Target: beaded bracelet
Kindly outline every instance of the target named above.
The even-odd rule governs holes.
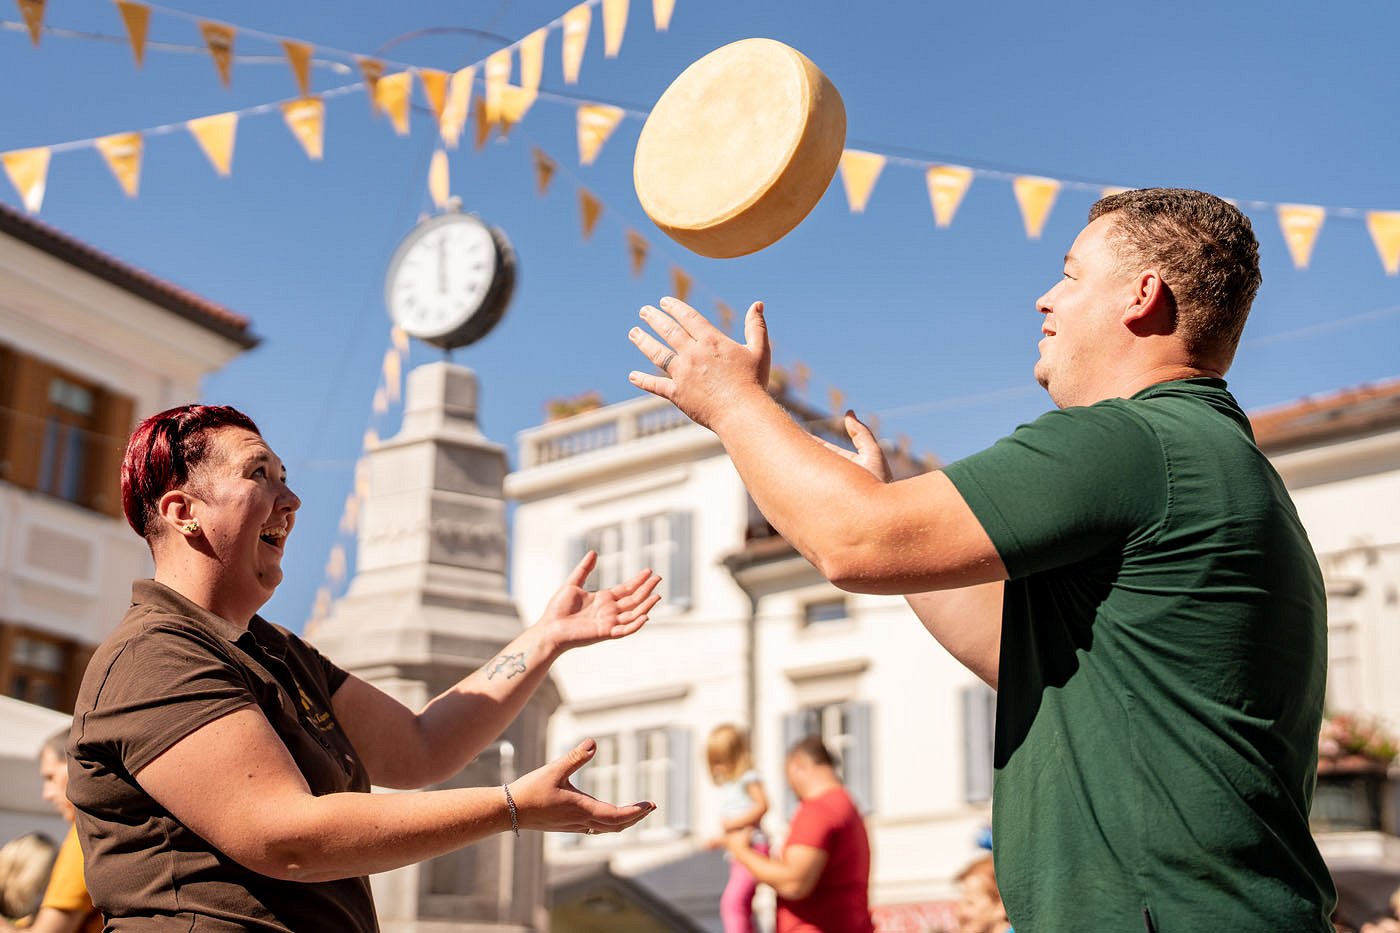
[[[503,784],[502,788],[505,794],[510,816],[512,830],[518,838],[520,834],[517,811],[515,803],[507,784]]]

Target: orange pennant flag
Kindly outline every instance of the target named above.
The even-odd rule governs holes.
[[[641,277],[649,251],[649,242],[637,231],[629,229],[626,234],[627,245],[629,254],[632,276]]]
[[[614,106],[601,104],[587,104],[579,107],[577,113],[577,131],[581,165],[592,165],[603,144],[612,133],[625,114],[622,109]]]
[[[18,192],[27,211],[35,214],[40,210],[46,189],[46,175],[50,160],[50,151],[48,147],[40,147],[7,152],[0,154],[0,158],[11,182]]]
[[[548,28],[541,28],[531,33],[521,40],[519,44],[520,70],[520,86],[531,92],[537,92],[541,84],[544,58],[544,51]]]
[[[326,567],[326,576],[333,583],[338,583],[343,580],[346,572],[346,553],[343,545],[337,543],[331,550]]]
[[[840,172],[847,195],[850,208],[853,213],[863,213],[874,186],[886,162],[886,157],[880,154],[848,149],[842,153],[839,165]]]
[[[972,181],[973,173],[969,168],[947,165],[937,165],[929,168],[926,173],[927,187],[937,227],[948,227]]]
[[[845,399],[844,393],[839,389],[831,386],[828,390],[828,397],[830,409],[834,413],[838,413],[843,411],[843,406]]]
[[[95,146],[103,157],[126,194],[130,197],[134,197],[138,194],[143,142],[140,132],[129,132],[107,136],[95,140]]]
[[[231,69],[235,32],[234,28],[225,24],[209,21],[200,21],[199,27],[215,63],[222,83],[227,88],[231,83]]]
[[[448,84],[451,76],[446,72],[434,69],[420,68],[417,73],[423,88],[424,94],[435,117],[441,125],[447,99]]]
[[[562,19],[562,66],[564,79],[567,84],[577,83],[591,25],[592,11],[590,3],[586,2],[576,6],[565,13]]]
[[[323,155],[324,125],[324,103],[319,97],[313,96],[282,103],[281,108],[287,126],[310,158],[319,161]]]
[[[428,187],[430,195],[436,207],[441,210],[447,205],[450,195],[450,185],[448,160],[446,152],[437,148],[431,160],[428,178]]]
[[[310,66],[314,48],[311,44],[290,40],[283,40],[282,46],[289,62],[302,97],[310,96]]]
[[[673,266],[671,272],[672,295],[682,302],[687,302],[693,281],[691,277],[681,268]]]
[[[510,80],[513,64],[512,49],[507,47],[489,55],[485,64],[485,104],[487,121],[492,125],[500,120],[500,106],[501,90]]]
[[[130,41],[137,66],[143,65],[145,44],[148,30],[150,10],[147,5],[131,0],[116,0],[120,12]]]
[[[667,31],[674,11],[675,0],[653,0],[653,11],[656,31]]]
[[[537,98],[537,92],[513,85],[507,84],[500,89],[499,108],[497,124],[502,135],[508,134],[511,129],[522,120]]]
[[[476,66],[468,66],[453,73],[449,82],[445,105],[439,120],[440,134],[445,144],[450,148],[456,148],[469,117],[472,85],[475,77]]]
[[[731,331],[734,320],[734,313],[732,308],[723,301],[716,301],[716,308],[719,316],[722,330],[727,333]]]
[[[370,102],[372,112],[377,116],[380,112],[377,94],[377,86],[383,75],[384,69],[384,64],[377,60],[357,56],[357,63],[360,68],[366,86],[367,96]]]
[[[372,427],[366,429],[362,441],[363,450],[367,452],[373,450],[378,447],[380,440],[378,432]],[[366,486],[368,474],[366,470]]]
[[[409,119],[412,83],[412,74],[409,70],[381,77],[375,85],[375,99],[378,108],[388,114],[396,133],[401,136],[409,134]]]
[[[368,498],[370,491],[370,464],[366,457],[361,456],[357,460],[355,465],[353,487],[355,496],[363,500]],[[379,440],[376,432],[371,428],[366,430],[364,438],[364,445],[367,449],[378,445]]]
[[[1282,204],[1278,206],[1279,222],[1291,256],[1296,268],[1305,270],[1308,266],[1315,242],[1325,218],[1325,209],[1319,206]]]
[[[1372,211],[1367,214],[1367,226],[1381,259],[1387,275],[1394,276],[1400,273],[1400,211]]]
[[[579,198],[583,236],[585,240],[590,239],[603,210],[603,204],[590,192],[580,187],[579,192]]]
[[[218,173],[223,176],[229,176],[231,169],[238,116],[236,111],[189,120],[186,125]]]
[[[45,9],[45,0],[17,0],[20,11],[31,36],[33,46],[39,46]]]
[[[487,118],[484,98],[478,94],[474,99],[473,114],[476,126],[475,133],[475,148],[480,151],[489,139],[492,127],[492,123]]]
[[[1013,189],[1022,214],[1027,236],[1035,240],[1039,238],[1060,188],[1060,182],[1053,179],[1028,176],[1020,176],[1013,179]]]
[[[409,352],[409,338],[406,332],[396,324],[391,327],[390,333],[391,343],[399,352],[402,356],[406,357]]]
[[[629,11],[629,0],[602,0],[605,42],[605,55],[609,58],[616,58],[622,43]]]
[[[339,528],[342,533],[349,534],[354,532],[357,524],[359,507],[359,499],[352,493],[348,493],[346,499]],[[382,390],[376,393],[376,399],[382,395]]]
[[[533,160],[536,176],[538,193],[542,196],[546,194],[556,170],[556,162],[536,146],[532,151]]]
[[[792,367],[792,373],[793,381],[799,392],[805,393],[810,382],[811,368],[801,361],[796,361]]]
[[[375,391],[372,402],[372,409],[375,414],[385,414],[388,410],[388,404],[384,386],[378,386]]]
[[[390,403],[397,403],[400,398],[401,361],[397,348],[391,347],[386,350],[383,362],[384,385],[387,399]]]

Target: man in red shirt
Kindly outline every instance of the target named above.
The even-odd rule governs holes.
[[[760,882],[772,886],[777,894],[776,933],[874,933],[868,906],[870,846],[862,818],[836,773],[834,759],[817,736],[808,736],[793,746],[786,760],[786,778],[800,802],[780,858],[769,858],[749,848],[747,830],[727,834],[726,847]]]

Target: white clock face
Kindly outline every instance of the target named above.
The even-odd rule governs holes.
[[[386,297],[392,319],[409,334],[421,338],[441,337],[455,330],[478,312],[491,289],[497,270],[497,248],[486,226],[470,215],[442,216],[427,223],[399,248],[390,270]]]

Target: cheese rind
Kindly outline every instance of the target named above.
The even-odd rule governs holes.
[[[692,64],[673,82],[654,106],[637,143],[633,179],[642,208],[665,233],[690,250],[711,258],[733,258],[763,249],[791,231],[816,205],[833,179],[844,147],[846,119],[842,97],[826,76],[804,55],[773,39],[753,38],[723,46]]]

